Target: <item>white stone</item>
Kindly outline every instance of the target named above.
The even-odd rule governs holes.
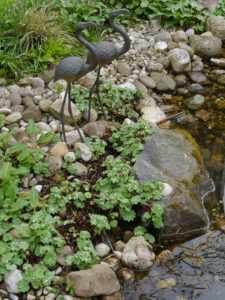
[[[142,119],[143,119],[150,122],[155,123],[165,118],[166,118],[166,116],[164,112],[157,106],[147,106],[142,108],[141,109]]]
[[[38,192],[39,193],[40,193],[43,187],[42,185],[35,185],[34,187]]]
[[[22,272],[20,270],[16,269],[16,270],[11,271],[4,275],[4,282],[6,286],[7,291],[10,293],[16,293],[14,294],[20,293],[20,289],[19,291],[18,286],[19,281],[23,279]]]
[[[154,45],[155,50],[162,51],[166,50],[168,47],[167,43],[162,41],[158,41],[160,42],[156,42],[155,47]]]
[[[6,117],[5,122],[6,120],[6,124],[16,123],[17,122],[22,119],[22,114],[19,112],[14,112],[12,113]]]
[[[128,118],[127,118],[123,121],[123,125],[124,124],[132,125],[134,122]]]
[[[54,132],[57,132],[58,131],[58,127],[60,123],[60,121],[56,120],[54,120],[49,123],[49,124]]]
[[[58,267],[55,271],[55,275],[57,275],[61,273],[62,271],[62,267]]]
[[[31,294],[28,294],[27,296],[27,300],[35,300],[36,298],[37,297]]]
[[[46,297],[45,295],[45,300],[54,300],[56,297],[56,295],[52,293],[50,295],[49,293]]]
[[[35,88],[39,87],[43,87],[44,88],[45,87],[45,83],[44,82],[41,78],[37,77],[33,77],[35,78],[32,78],[32,86]]]
[[[194,29],[190,28],[188,29],[187,29],[186,33],[188,37],[190,37],[194,35],[195,33]]]
[[[2,133],[6,133],[10,131],[9,130],[7,127],[2,127],[1,130]]]
[[[191,69],[191,59],[189,54],[186,50],[178,48],[175,48],[170,51],[168,55],[170,62],[172,68],[174,72],[178,73],[189,72]]]
[[[73,152],[67,152],[64,156],[64,160],[65,160],[69,158],[70,160],[70,162],[74,162],[75,160],[75,153]]]
[[[111,250],[109,246],[104,243],[100,243],[96,245],[95,248],[95,249],[98,253],[100,258],[104,257],[108,255],[109,255],[110,251]]]
[[[131,83],[129,82],[125,82],[127,83],[120,84],[119,87],[122,88],[128,88],[132,90],[132,91],[136,91],[136,87]]]
[[[122,252],[120,251],[114,251],[114,256],[115,254],[116,258],[121,259],[122,257]]]
[[[36,123],[36,126],[43,131],[50,132],[48,131],[52,131],[51,127],[46,123],[44,122],[40,122]]]
[[[11,300],[19,300],[19,297],[17,295],[11,294],[9,295],[10,299]]]
[[[66,137],[67,143],[69,146],[72,146],[78,142],[80,142],[81,141],[80,136],[77,130],[72,131],[68,132],[65,133]],[[80,129],[80,132],[82,136],[84,139],[85,140],[86,138],[82,129]]]
[[[10,111],[12,110],[7,107],[3,107],[1,108],[0,109],[0,114],[8,115],[11,114],[12,111]]]
[[[75,149],[78,149],[79,147],[81,154],[81,159],[86,162],[91,160],[92,156],[91,150],[90,149],[86,144],[78,142],[78,144],[77,142],[74,146]]]
[[[155,255],[153,251],[152,253],[152,246],[147,242],[143,236],[135,236],[130,239],[126,245],[123,252],[122,256],[122,260],[123,264],[129,267],[132,267],[139,270],[144,270],[150,268],[154,262],[155,258]]]
[[[167,183],[163,183],[164,187],[164,189],[162,191],[162,196],[169,196],[173,191],[173,189],[171,185]]]

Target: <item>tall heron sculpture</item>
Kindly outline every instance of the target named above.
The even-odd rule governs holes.
[[[99,93],[99,80],[101,67],[105,65],[110,63],[115,59],[122,55],[128,51],[130,47],[130,40],[128,34],[121,28],[116,24],[114,23],[114,19],[118,16],[122,14],[127,15],[129,15],[129,11],[125,9],[121,9],[117,10],[114,10],[110,12],[109,16],[109,20],[111,27],[121,34],[124,40],[124,45],[121,47],[117,47],[115,43],[110,42],[106,41],[102,41],[94,45],[95,50],[97,55],[97,61],[98,59],[99,66],[96,80],[91,88],[89,95],[88,123],[90,120],[91,100],[94,89],[95,89],[101,109],[103,113],[104,118],[106,119]],[[92,62],[96,59],[94,56],[93,58],[92,52],[89,52],[87,57],[87,61],[86,61],[88,64]]]
[[[96,24],[92,22],[82,22],[77,25],[76,30],[76,37],[84,46],[88,48],[92,56],[92,60],[85,63],[82,59],[73,56],[62,59],[57,66],[55,72],[55,76],[54,81],[61,79],[67,80],[67,86],[62,105],[60,112],[60,118],[62,125],[62,132],[64,141],[66,142],[65,128],[64,123],[64,110],[67,94],[68,96],[68,110],[78,132],[82,142],[84,142],[82,135],[72,113],[71,104],[71,83],[76,80],[77,80],[86,74],[91,71],[97,66],[98,62],[98,58],[96,53],[97,51],[95,47],[93,46],[81,36],[81,32],[86,28],[91,27],[97,28]]]

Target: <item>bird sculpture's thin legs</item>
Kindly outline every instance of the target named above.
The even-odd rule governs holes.
[[[106,118],[102,104],[101,99],[99,93],[99,80],[101,68],[101,66],[100,66],[97,73],[97,77],[92,87],[91,88],[89,95],[89,103],[88,118],[88,122],[90,122],[90,118],[91,104],[92,95],[94,90],[95,89],[98,99],[98,101],[100,105],[105,121],[106,119]]]
[[[66,91],[64,97],[60,112],[60,118],[62,126],[62,129],[63,139],[65,143],[66,141],[65,129],[64,122],[64,110],[66,99],[68,92],[69,85],[67,85]]]
[[[84,142],[84,140],[82,136],[78,126],[76,122],[72,113],[71,102],[71,83],[69,83],[68,86],[69,86],[68,93],[68,110],[75,126],[79,134],[81,141]]]

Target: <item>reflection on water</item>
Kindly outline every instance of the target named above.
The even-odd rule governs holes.
[[[210,300],[225,300],[225,225],[223,229],[212,231],[202,236],[174,248],[172,255],[165,260],[161,261],[157,260],[149,274],[144,279],[124,284],[124,300],[183,300],[187,299]],[[169,288],[162,289],[162,280],[167,280]]]

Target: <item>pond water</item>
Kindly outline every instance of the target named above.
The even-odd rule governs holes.
[[[209,231],[203,235],[186,242],[181,245],[172,245],[168,247],[172,252],[171,256],[161,261],[157,259],[152,269],[147,273],[137,273],[134,281],[125,283],[123,287],[123,300],[183,300],[187,299],[210,300],[225,300],[225,219],[224,215],[225,207],[225,115],[225,87],[214,83],[204,88],[205,100],[204,108],[198,118],[196,112],[191,112],[192,118],[187,118],[187,115],[179,118],[172,124],[172,128],[180,128],[188,130],[199,144],[205,165],[216,186],[216,199],[213,205],[207,209],[211,220],[211,227]],[[184,106],[182,97],[174,95],[164,104],[175,104],[177,108],[174,113],[182,110],[191,115]],[[168,287],[162,289],[163,285]]]

